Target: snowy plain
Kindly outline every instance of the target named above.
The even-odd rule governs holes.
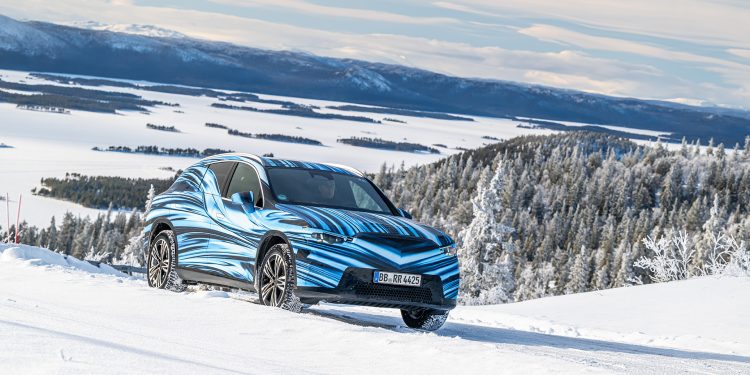
[[[172,94],[123,87],[74,85],[81,88],[137,94],[145,99],[180,104],[178,108],[163,106],[149,108],[149,112],[121,112],[114,114],[73,111],[69,114],[47,113],[20,109],[10,103],[0,103],[0,142],[14,147],[0,149],[0,195],[10,194],[10,217],[15,217],[18,197],[23,194],[22,219],[33,225],[46,226],[53,215],[60,219],[67,210],[81,216],[99,214],[101,210],[87,208],[74,203],[31,195],[31,189],[39,186],[43,177],[64,177],[68,172],[89,175],[153,178],[167,178],[175,174],[167,169],[180,170],[195,162],[193,158],[92,151],[92,147],[155,145],[161,147],[219,148],[258,154],[272,153],[277,157],[292,159],[347,164],[366,172],[377,172],[382,164],[411,166],[434,162],[449,155],[497,141],[488,138],[507,139],[526,134],[551,134],[551,130],[519,128],[516,120],[471,116],[475,121],[454,121],[398,115],[343,111],[327,108],[351,103],[265,95],[258,95],[264,99],[274,99],[321,107],[318,112],[369,117],[383,122],[379,124],[342,120],[317,119],[210,107],[218,101],[214,98]],[[355,147],[339,143],[337,139],[350,137],[374,137],[396,142],[408,142],[426,145],[443,144],[446,148],[438,147],[440,154],[411,153]],[[243,132],[281,134],[310,138],[323,142],[323,147],[230,136],[224,130],[205,127],[206,122],[218,123]],[[11,82],[71,86],[34,77],[23,71],[0,70],[0,79]],[[180,134],[146,129],[147,123],[177,127]],[[281,105],[251,102],[243,105],[266,109],[279,109]],[[646,131],[619,127],[615,129],[640,134],[654,135]],[[7,213],[5,204],[0,204],[0,218],[3,223]],[[152,85],[157,83],[141,81],[119,80],[140,85]],[[406,123],[381,121],[385,118],[393,118]],[[588,125],[579,123],[565,123],[576,126]]]
[[[739,278],[703,278],[680,282],[618,289],[494,306],[457,307],[444,328],[432,334],[405,328],[395,310],[322,304],[297,314],[257,305],[254,293],[191,290],[181,294],[148,288],[143,280],[96,267],[46,250],[20,245],[0,245],[0,372],[34,374],[97,373],[295,374],[304,373],[342,374],[375,373],[439,374],[474,373],[624,373],[657,374],[685,373],[750,374],[750,339],[746,313],[750,307],[750,280]]]
[[[455,148],[476,148],[495,141],[481,138],[485,136],[507,139],[524,134],[548,134],[552,131],[516,128],[517,122],[505,119],[474,117],[475,121],[453,121],[396,115],[338,111],[326,107],[344,105],[349,103],[260,95],[263,99],[277,99],[321,107],[319,112],[363,116],[379,120],[387,117],[402,120],[405,124],[384,121],[380,124],[340,120],[317,119],[210,107],[219,100],[213,98],[171,94],[128,88],[103,86],[95,87],[75,85],[83,88],[132,93],[147,99],[180,104],[179,108],[160,106],[149,109],[151,113],[123,112],[112,114],[73,111],[69,114],[46,113],[19,109],[13,104],[0,103],[0,142],[14,147],[0,149],[0,194],[9,193],[13,202],[23,193],[22,218],[35,225],[48,225],[51,215],[59,219],[66,210],[84,216],[99,212],[68,202],[62,202],[31,195],[29,190],[39,186],[42,177],[64,177],[67,171],[91,175],[155,178],[166,178],[174,174],[159,168],[184,169],[198,159],[191,158],[91,151],[93,147],[154,145],[164,147],[218,148],[257,154],[273,153],[277,157],[292,159],[347,164],[367,172],[376,172],[382,164],[410,166],[432,162],[461,151]],[[428,145],[443,144],[448,148],[439,148],[441,154],[410,153],[356,147],[338,143],[337,138],[370,137]],[[243,132],[283,134],[310,138],[323,142],[323,147],[230,136],[225,130],[205,127],[206,122],[218,123]],[[66,85],[29,76],[27,72],[0,70],[0,80],[30,84]],[[182,133],[173,133],[146,129],[147,123],[177,127]],[[281,108],[275,104],[245,103],[256,108]],[[1,204],[0,216],[5,217],[5,205]],[[142,85],[154,84],[140,81],[126,81]],[[15,214],[14,204],[10,213]]]

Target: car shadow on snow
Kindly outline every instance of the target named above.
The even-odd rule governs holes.
[[[682,359],[723,361],[750,364],[750,357],[738,355],[715,353],[664,348],[599,340],[561,336],[541,333],[453,322],[448,321],[443,328],[432,333],[438,336],[455,338],[486,343],[531,346],[540,346],[561,349],[572,349],[584,351],[598,351],[640,355],[651,355]],[[405,327],[400,321],[391,316],[383,316],[361,312],[333,310],[306,310],[311,314],[361,326],[383,328],[398,332],[419,332]]]

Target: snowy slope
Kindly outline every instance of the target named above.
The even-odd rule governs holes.
[[[10,373],[162,373],[323,373],[327,374],[388,373],[430,374],[469,373],[750,373],[750,346],[745,315],[750,297],[747,279],[707,279],[538,300],[505,306],[458,307],[444,328],[436,333],[424,333],[404,328],[394,310],[326,305],[314,307],[299,315],[257,305],[252,294],[196,291],[181,294],[149,289],[142,280],[82,269],[81,262],[60,263],[60,256],[41,249],[0,244],[0,367]],[[701,340],[679,342],[680,348],[668,348],[671,344],[641,342],[645,336],[657,338],[663,335],[686,337],[694,333],[701,335]],[[682,302],[688,294],[691,301],[707,302],[711,307],[687,310]],[[567,325],[578,330],[542,334],[548,327]],[[709,341],[728,344],[726,351],[703,345]],[[606,339],[601,332],[613,334]]]
[[[93,30],[102,30],[120,33],[131,34],[153,37],[170,38],[186,38],[186,35],[176,31],[152,25],[132,24],[107,24],[94,21],[83,21],[81,22],[72,22],[68,25],[75,27]]]
[[[40,31],[26,23],[17,21],[0,14],[0,51],[4,50],[9,51],[26,51],[29,55],[34,56],[44,53],[55,53],[50,51],[63,46],[61,42],[49,34]]]

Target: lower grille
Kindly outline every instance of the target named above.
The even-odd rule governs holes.
[[[428,303],[432,302],[432,292],[429,288],[421,287],[406,287],[386,285],[376,284],[361,282],[356,282],[354,286],[355,293],[360,296],[378,300],[398,301],[424,303]]]

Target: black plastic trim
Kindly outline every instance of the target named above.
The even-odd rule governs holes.
[[[206,272],[182,267],[175,268],[179,277],[189,283],[197,283],[242,289],[250,291],[255,291],[254,285],[245,281],[229,277],[221,276]]]
[[[456,300],[443,298],[443,285],[439,276],[433,275],[422,275],[422,285],[418,287],[396,286],[376,284],[372,283],[374,269],[369,269],[349,267],[345,271],[337,287],[333,288],[313,287],[298,287],[295,292],[302,302],[312,304],[324,301],[332,303],[361,305],[404,309],[423,308],[445,311],[455,308]],[[379,296],[372,296],[378,292],[368,294],[358,293],[358,289],[366,285],[406,294],[423,294],[425,289],[430,291],[431,296],[430,300],[418,301],[413,298],[390,298]],[[396,270],[385,270],[381,271],[389,271],[400,272]],[[421,291],[415,288],[424,288]]]

